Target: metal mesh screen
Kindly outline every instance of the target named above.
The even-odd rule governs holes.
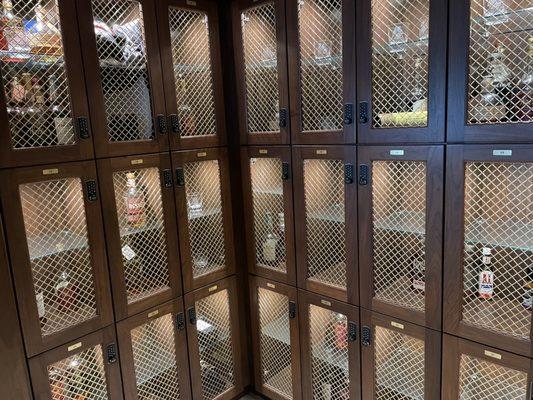
[[[52,399],[79,399],[106,400],[109,398],[105,373],[101,346],[97,345],[84,351],[52,364],[47,367],[49,381]]]
[[[63,179],[24,184],[19,186],[28,249],[32,271],[34,289],[41,323],[42,336],[50,335],[79,324],[96,316],[97,312],[93,280],[91,259],[86,224],[86,218],[81,180],[77,178]]]
[[[399,127],[414,127],[427,126],[428,88],[428,53],[429,31],[429,0],[409,0],[401,2],[386,0],[372,0],[372,126],[376,128]]]
[[[340,288],[346,288],[346,260],[345,237],[345,207],[344,184],[344,166],[342,160],[318,159],[306,159],[304,163],[304,187],[306,218],[306,237],[308,278],[315,281]]]
[[[347,316],[312,304],[309,307],[309,314],[311,353],[311,373],[313,393],[313,398],[318,399],[349,399],[349,363],[347,333]]]
[[[467,124],[529,123],[533,121],[532,93],[533,89],[533,40],[531,34],[533,27],[533,8],[530,0],[471,0],[469,57],[468,104]]]
[[[343,102],[342,23],[342,0],[299,0],[298,6],[301,94],[302,124],[302,131],[322,131],[343,130]]]
[[[229,307],[229,297],[227,289],[216,293],[196,302],[196,309],[198,317],[196,325],[197,329],[200,358],[201,374],[203,398],[207,400],[215,398],[235,385],[232,339],[232,331]]]
[[[140,2],[133,0],[91,0],[94,19],[94,25],[99,62],[109,141],[116,142],[153,139],[154,133],[149,76],[147,62],[143,14],[142,6]]]
[[[461,355],[459,380],[461,400],[480,399],[503,400],[522,400],[526,399],[527,393],[527,373],[515,370],[477,358],[465,354]]]
[[[76,140],[71,112],[69,85],[66,73],[58,7],[56,1],[46,0],[38,2],[34,0],[26,1],[15,0],[11,3],[15,8],[4,7],[4,18],[12,17],[3,23],[2,31],[2,43],[0,43],[0,65],[13,148],[18,149],[74,144]]]
[[[216,134],[216,127],[213,82],[210,51],[210,35],[208,23],[208,15],[202,12],[169,7],[169,21],[171,37],[171,46],[178,107],[178,115],[180,122],[180,135],[185,137]]]
[[[260,347],[262,380],[265,386],[288,399],[292,399],[292,384],[290,326],[289,317],[288,297],[284,295],[262,288],[258,288],[258,307],[260,331]]]
[[[533,233],[531,200],[533,196],[533,163],[512,163],[468,162],[465,167],[464,242],[463,276],[464,288],[462,317],[465,322],[498,333],[528,340],[530,336],[531,312],[531,291],[533,287]],[[478,293],[480,274],[484,269],[482,249],[487,247],[492,250],[490,267],[493,273],[493,291],[490,299],[482,298]]]
[[[277,61],[276,15],[274,3],[267,3],[241,12],[241,19],[244,62],[246,85],[246,105],[248,133],[267,132],[279,132],[279,95]]]
[[[375,399],[382,400],[424,399],[425,374],[425,365],[424,342],[419,339],[377,326],[375,328],[375,351],[374,355],[375,381]]]
[[[210,160],[201,162],[188,163],[184,165],[185,186],[188,210],[188,224],[190,239],[190,247],[192,262],[193,277],[197,277],[212,273],[225,267],[225,248],[221,193],[219,164],[217,160]]]
[[[255,252],[257,265],[286,273],[285,246],[285,221],[283,187],[283,183],[281,175],[282,163],[279,158],[251,158],[250,164],[254,225]]]
[[[114,172],[113,179],[121,243],[128,304],[154,295],[170,288],[163,207],[161,196],[161,186],[158,168],[147,168],[137,170]],[[134,187],[127,187],[128,177],[133,177]]]
[[[419,284],[425,282],[425,226],[426,204],[426,163],[419,161],[373,161],[372,166],[372,191],[374,296],[378,299],[399,306],[424,311],[425,302],[424,289],[420,290]]]
[[[138,327],[131,331],[131,339],[138,398],[143,399],[174,400],[180,398],[179,378],[174,335],[175,329],[172,314],[167,314]]]

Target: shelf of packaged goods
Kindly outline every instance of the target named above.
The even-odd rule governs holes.
[[[465,226],[465,243],[488,245],[522,251],[533,251],[533,235],[517,235],[517,232],[529,232],[533,231],[533,222],[509,221],[493,221],[479,220]]]
[[[43,235],[28,237],[28,248],[31,262],[42,258],[56,256],[60,254],[82,249],[89,251],[88,242],[86,236],[77,235],[71,232],[65,230],[60,232],[48,235]]]

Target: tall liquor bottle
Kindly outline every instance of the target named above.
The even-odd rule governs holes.
[[[142,191],[138,190],[135,173],[129,171],[126,175],[127,180],[126,184],[127,188],[124,194],[125,210],[127,222],[134,227],[139,227],[145,224],[145,200]]]
[[[494,292],[494,274],[491,266],[492,260],[491,253],[491,249],[485,246],[482,251],[482,260],[481,260],[478,284],[478,294],[480,298],[485,299],[492,299]]]
[[[526,280],[524,283],[523,288],[523,298],[522,305],[528,310],[533,310],[533,264],[531,264],[528,268],[528,272]]]
[[[262,247],[262,257],[264,262],[268,265],[272,266],[278,261],[280,256],[279,241],[279,237],[274,229],[273,218],[271,212],[265,212],[265,221],[268,232]]]

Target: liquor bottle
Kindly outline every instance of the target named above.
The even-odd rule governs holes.
[[[523,288],[522,306],[528,310],[533,310],[533,263],[528,268],[528,275],[524,283]]]
[[[64,271],[60,273],[55,289],[57,302],[58,307],[60,311],[65,312],[73,309],[76,305],[76,291],[74,286],[69,280],[68,273]]]
[[[343,315],[339,313],[335,313],[333,325],[335,341],[335,345],[336,349],[342,350],[347,348],[348,344],[347,339],[347,324],[346,319]]]
[[[478,294],[480,298],[489,300],[493,298],[494,290],[494,274],[491,267],[492,260],[491,259],[491,249],[487,247],[483,247],[482,254],[483,254],[481,263],[479,267]]]
[[[125,209],[126,219],[128,223],[134,227],[139,227],[145,224],[145,201],[142,192],[138,189],[135,174],[129,171],[126,175],[127,180],[126,184],[127,188],[124,194]]]
[[[423,294],[425,293],[425,253],[422,246],[420,246],[418,251],[415,255],[412,260],[412,272],[411,289],[416,292]]]
[[[46,325],[47,321],[45,305],[44,298],[44,293],[41,291],[36,294],[36,300],[38,313],[41,329]]]
[[[471,298],[476,298],[478,289],[478,271],[476,270],[475,255],[475,246],[470,244],[465,244],[464,269],[464,290],[466,295]]]
[[[15,106],[20,105],[20,103],[24,101],[25,95],[25,90],[23,85],[20,81],[18,77],[15,76],[12,81],[11,86],[11,90],[10,103],[14,105]]]
[[[262,254],[264,262],[268,264],[272,264],[276,262],[278,257],[278,244],[279,238],[277,234],[274,230],[272,215],[270,212],[265,212],[265,220],[268,232],[262,247]]]
[[[0,19],[0,50],[8,51],[12,54],[3,57],[3,61],[14,62],[18,62],[24,60],[24,54],[19,53],[27,53],[29,50],[29,46],[22,19],[14,15],[12,1],[10,0],[2,0],[3,13]]]
[[[33,90],[32,77],[30,73],[24,72],[26,73],[22,73],[22,77],[21,81],[24,88],[24,105],[28,107],[31,107],[33,103]]]

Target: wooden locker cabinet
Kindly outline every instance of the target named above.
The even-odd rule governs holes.
[[[267,147],[242,147],[241,152],[241,160],[243,180],[244,205],[245,211],[248,266],[250,272],[267,278],[293,285],[296,285],[296,267],[294,241],[294,226],[291,159],[291,151],[289,147],[271,146]],[[268,245],[269,235],[274,235],[274,240],[277,236],[276,254],[270,254]],[[265,251],[267,255],[265,260]]]
[[[489,398],[495,400],[513,399],[522,400],[529,400],[533,395],[533,363],[531,359],[456,337],[444,334],[443,343],[443,348],[442,389],[442,400],[471,399]]]
[[[296,233],[297,274],[298,287],[353,304],[358,304],[359,298],[358,288],[357,239],[357,223],[356,214],[357,206],[356,185],[356,154],[355,147],[345,146],[333,146],[311,147],[293,147],[295,221],[300,221],[295,225]]]
[[[361,339],[362,399],[367,400],[378,398],[415,398],[438,399],[440,391],[441,343],[441,334],[436,331],[367,310],[361,308]]]
[[[450,17],[448,61],[447,141],[453,142],[494,143],[532,142],[531,125],[533,114],[531,103],[531,43],[527,41],[530,36],[532,12],[527,3],[519,2],[485,3],[480,0],[450,0]],[[496,77],[490,77],[494,69]],[[491,59],[497,60],[497,64],[493,64]]]
[[[343,400],[361,400],[359,321],[359,309],[332,299],[299,289],[298,294],[303,395],[303,399],[318,398],[327,398]]]
[[[32,356],[110,324],[113,318],[98,186],[96,182],[96,167],[93,161],[28,167],[1,171],[1,193],[19,309],[27,353]],[[40,322],[39,311],[44,318]]]
[[[180,298],[153,308],[122,321],[117,324],[117,334],[120,347],[122,375],[124,384],[125,400],[136,400],[150,397],[157,398],[177,398],[186,400],[191,399],[189,375],[189,366],[185,328],[186,322],[183,306],[183,300]]]
[[[235,61],[238,79],[236,80],[238,101],[241,112],[239,118],[239,124],[241,143],[253,145],[260,144],[286,144],[290,142],[289,86],[288,88],[285,10],[286,0],[238,0],[233,5],[234,46],[235,50]]]
[[[530,217],[527,213],[531,205],[531,178],[533,171],[533,145],[510,145],[448,145],[447,158],[447,176],[444,273],[444,331],[448,333],[529,357],[533,356],[531,343],[533,336],[532,312],[524,306],[531,283],[531,248]],[[491,299],[481,298],[478,291],[481,272],[486,269],[482,252],[483,248],[490,248],[491,269],[493,273],[493,290]]]
[[[203,286],[234,273],[235,269],[235,262],[231,200],[227,148],[212,148],[178,152],[172,153],[172,164],[175,174],[175,187],[181,257],[184,287],[186,292]]]
[[[0,110],[0,166],[5,167],[88,159],[93,157],[92,128],[89,118],[89,111],[86,94],[85,81],[79,71],[83,70],[81,48],[75,22],[76,18],[75,4],[67,0],[51,1],[41,1],[41,7],[58,30],[58,35],[43,37],[39,47],[31,48],[29,35],[26,30],[24,38],[28,43],[13,43],[15,50],[2,50]],[[13,1],[18,17],[26,19],[34,18],[34,7],[28,7],[24,1]],[[40,96],[28,96],[16,90],[15,77],[22,86],[22,74],[28,74],[29,81],[24,84],[25,90],[40,93]]]
[[[177,231],[173,187],[173,179],[169,154],[152,154],[146,155],[104,159],[97,161],[102,194],[103,210],[116,316],[119,320],[175,298],[181,294],[181,280]],[[128,208],[125,196],[129,188],[128,174],[132,177],[138,193],[131,201],[132,209]]]
[[[96,157],[105,157],[163,151],[168,149],[168,130],[165,109],[162,76],[158,43],[155,4],[154,0],[134,0],[126,2],[118,0],[76,0],[79,18],[79,33],[83,50],[85,77],[87,83]],[[126,43],[123,48],[112,39],[127,32],[128,37],[136,38],[137,42]]]
[[[358,63],[357,67],[358,113],[358,143],[423,143],[444,141],[446,78],[446,58],[447,0],[434,0],[428,1],[412,0],[399,4],[389,0],[365,0],[357,3],[357,41]]]
[[[298,326],[297,293],[296,288],[275,282],[260,277],[250,276],[249,279],[253,346],[255,387],[257,391],[271,399],[281,400],[286,399],[301,399],[299,330]]]
[[[444,150],[442,146],[359,146],[358,151],[359,172],[358,209],[359,237],[359,257],[361,289],[361,306],[376,311],[435,329],[441,328],[442,239],[442,201],[444,188],[443,157]]]
[[[29,361],[35,400],[54,400],[62,398],[85,399],[107,398],[111,400],[123,399],[122,386],[118,350],[116,343],[115,328],[111,326],[63,345],[33,358]]]
[[[234,398],[242,392],[246,378],[243,368],[247,356],[244,351],[244,339],[240,317],[240,310],[236,277],[230,277],[185,295],[184,300],[187,323],[187,331],[193,398],[222,400]]]
[[[219,32],[219,16],[216,2],[204,0],[189,1],[185,0],[163,0],[157,2],[159,37],[167,112],[169,116],[170,145],[173,150],[220,146],[226,144],[226,129]]]
[[[287,27],[288,61],[292,141],[296,144],[332,144],[355,143],[356,138],[355,103],[355,0],[332,0],[322,1],[312,0],[301,2],[291,0],[287,2]]]

